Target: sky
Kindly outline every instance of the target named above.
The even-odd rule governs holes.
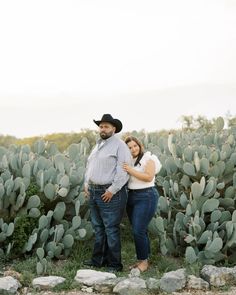
[[[182,115],[205,116],[210,119],[229,113],[236,117],[236,0],[76,0],[16,0],[0,1],[0,134],[15,136],[19,138],[61,132],[78,132],[82,129],[98,129],[92,119],[99,120],[105,112],[122,121],[123,131],[142,130],[151,131],[181,127],[180,119]]]

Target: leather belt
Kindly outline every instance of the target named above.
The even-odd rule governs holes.
[[[110,184],[105,184],[101,185],[99,184],[95,184],[90,182],[89,185],[89,187],[94,188],[102,189],[107,188],[112,185]]]

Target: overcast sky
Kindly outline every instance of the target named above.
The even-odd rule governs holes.
[[[55,0],[0,1],[0,134],[22,137],[59,132],[79,132],[81,128],[97,129],[92,119],[100,119],[103,113],[110,113],[123,122],[124,131],[144,129],[148,131],[181,127],[178,119],[183,115],[202,115],[211,118],[218,116],[225,116],[227,111],[236,116],[236,0],[230,0],[112,0]]]

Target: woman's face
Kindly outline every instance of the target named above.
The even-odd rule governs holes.
[[[135,158],[139,155],[140,149],[139,145],[134,141],[129,141],[131,142],[127,142],[129,143],[127,144],[131,152],[132,157]]]

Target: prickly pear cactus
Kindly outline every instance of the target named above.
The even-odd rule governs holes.
[[[34,143],[33,150],[27,145],[23,146],[12,145],[7,149],[0,146],[0,256],[15,254],[22,255],[25,253],[36,252],[38,258],[37,269],[38,274],[46,272],[48,259],[65,257],[69,255],[76,240],[83,240],[92,236],[92,229],[90,223],[80,214],[80,210],[85,204],[85,197],[83,193],[83,181],[87,152],[89,148],[88,140],[84,139],[78,144],[72,144],[64,153],[60,153],[55,145],[46,143],[41,140]]]
[[[161,171],[156,179],[157,184],[161,193],[159,200],[158,210],[157,214],[150,223],[149,228],[158,239],[160,251],[164,254],[185,255],[187,263],[199,262],[206,264],[213,264],[223,260],[236,263],[236,256],[234,255],[236,244],[236,213],[235,209],[236,189],[236,140],[235,133],[230,129],[224,129],[224,120],[220,117],[215,121],[215,125],[211,131],[207,132],[203,129],[185,133],[179,132],[172,134],[165,138],[156,139],[158,146],[155,150],[160,159],[163,166]],[[148,143],[147,147],[153,149],[153,139]]]

